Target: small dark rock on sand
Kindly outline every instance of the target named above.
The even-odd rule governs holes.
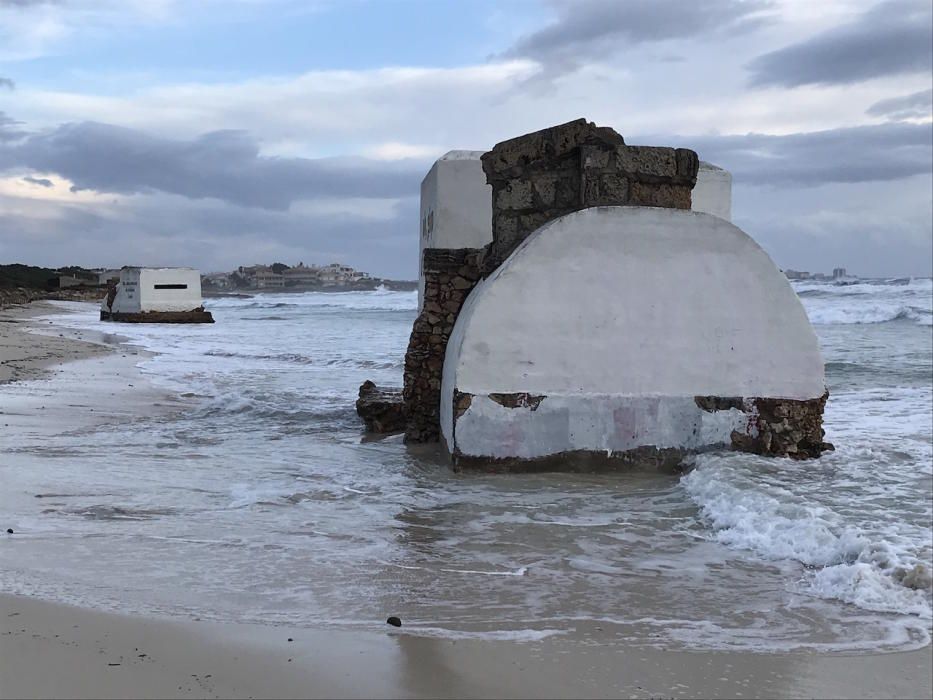
[[[386,621],[389,625],[396,627],[401,627],[401,621],[399,617],[394,616],[390,616]]]
[[[7,534],[14,534],[14,530],[11,528],[9,528],[6,530]]]

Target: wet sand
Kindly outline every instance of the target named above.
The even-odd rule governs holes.
[[[34,302],[28,305],[6,308],[0,312],[0,383],[37,378],[53,367],[60,368],[65,362],[92,357],[108,352],[108,348],[104,344],[88,342],[57,332],[50,336],[41,337],[25,332],[25,325],[36,325],[36,316],[61,313],[61,309],[47,302]]]
[[[535,642],[437,639],[418,637],[375,620],[371,629],[356,631],[278,627],[122,615],[52,603],[28,597],[0,594],[0,698],[43,697],[716,697],[835,698],[930,697],[933,692],[933,659],[929,649],[887,654],[691,652],[633,647],[596,627],[567,629],[566,634]],[[151,387],[137,368],[139,351],[95,334],[38,336],[24,332],[28,318],[62,309],[39,304],[0,315],[0,381],[33,379],[31,391],[16,391],[16,385],[0,386],[0,457],[24,431],[65,430],[100,421],[125,420],[156,410],[183,408],[183,400]],[[0,513],[0,566],[12,548],[36,546]],[[49,372],[59,372],[56,394],[41,389]]]
[[[54,440],[54,431],[47,430],[51,425],[57,430],[74,429],[166,411],[179,410],[186,404],[183,399],[153,386],[136,366],[149,354],[139,348],[122,345],[120,335],[56,328],[36,317],[65,313],[65,309],[46,302],[35,302],[29,305],[0,312],[0,389],[12,382],[29,382],[30,391],[16,391],[22,384],[17,384],[0,393],[0,452],[7,447],[15,447],[17,437],[27,431],[44,434]],[[46,388],[44,380],[57,374],[56,389]]]
[[[165,698],[208,697],[344,698],[407,697],[561,697],[629,697],[904,698],[931,696],[931,657],[929,650],[875,655],[770,654],[714,652],[672,652],[583,644],[569,636],[533,643],[419,638],[387,626],[385,632],[349,632],[128,617],[0,594],[0,698],[40,697]]]

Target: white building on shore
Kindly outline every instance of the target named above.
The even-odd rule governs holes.
[[[120,281],[111,287],[101,304],[100,319],[136,323],[213,323],[212,315],[203,309],[200,272],[192,268],[158,268],[124,267],[120,270]]]

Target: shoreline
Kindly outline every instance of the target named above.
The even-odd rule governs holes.
[[[329,630],[139,617],[87,609],[0,593],[0,698],[39,697],[331,697],[336,698],[371,697],[770,697],[869,698],[930,696],[933,667],[928,649],[882,654],[847,654],[672,651],[636,648],[621,653],[616,646],[581,643],[575,639],[553,638],[533,643],[479,640],[448,640],[414,636],[392,627],[383,632]]]
[[[0,697],[585,697],[926,697],[933,693],[933,661],[929,646],[913,651],[844,653],[832,652],[675,651],[633,646],[602,629],[575,626],[560,635],[537,641],[450,639],[416,636],[414,628],[382,626],[377,619],[369,630],[335,630],[123,614],[64,604],[27,596],[0,593]],[[0,315],[17,322],[0,324],[0,350],[6,363],[8,347],[20,354],[6,368],[17,377],[0,383],[0,454],[26,431],[54,443],[57,434],[102,422],[127,421],[154,411],[184,409],[185,401],[153,386],[137,366],[147,351],[120,343],[119,336],[97,337],[93,332],[58,329],[50,336],[27,332],[31,318],[67,310],[41,302]],[[30,547],[29,531],[14,522],[4,522],[0,531],[0,557],[19,546]],[[19,486],[15,468],[4,471],[6,499],[33,499],[35,494]]]
[[[58,432],[182,409],[185,404],[183,399],[152,384],[138,366],[141,360],[153,356],[151,352],[125,343],[125,338],[116,334],[56,327],[53,333],[35,332],[38,327],[37,317],[55,314],[68,314],[69,310],[40,300],[27,306],[0,311],[0,389],[4,394],[0,411],[3,421],[0,430],[0,451],[18,434],[40,434],[51,440]],[[45,383],[55,379],[54,387]]]
[[[36,317],[65,312],[60,308],[51,304],[46,300],[37,300],[26,305],[10,307],[0,310],[0,385],[12,382],[40,378],[67,362],[86,359],[112,351],[112,347],[102,343],[83,339],[84,334],[72,335],[71,331],[64,331],[55,335],[31,333],[27,328],[37,326]]]

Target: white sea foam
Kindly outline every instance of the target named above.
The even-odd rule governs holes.
[[[794,492],[792,482],[785,488],[754,478],[754,465],[734,466],[704,455],[697,459],[697,467],[682,479],[683,486],[711,527],[710,538],[731,548],[749,550],[766,559],[798,561],[806,567],[797,586],[799,591],[824,598],[841,600],[867,610],[908,614],[931,619],[929,564],[920,560],[914,550],[917,544],[912,538],[899,536],[892,525],[887,532],[866,532],[845,519],[829,507],[815,503],[804,494]]]
[[[868,324],[902,320],[912,321],[920,325],[933,325],[933,315],[921,309],[893,302],[885,303],[867,303],[856,305],[843,305],[834,300],[832,304],[822,304],[813,300],[809,300],[806,304],[811,322],[817,324],[829,325],[836,324]]]
[[[290,307],[314,307],[322,309],[332,309],[400,311],[417,309],[417,291],[391,291],[382,286],[373,291],[363,292],[291,293],[259,293],[249,298],[237,297],[214,297],[205,300],[205,308],[212,309],[234,308],[241,309],[286,309]]]
[[[446,627],[411,625],[406,625],[399,630],[392,633],[452,640],[465,640],[474,639],[492,641],[536,642],[552,637],[566,635],[569,631],[558,629],[522,629],[470,631]]]
[[[871,324],[898,321],[908,321],[927,326],[933,324],[933,280],[925,277],[906,280],[874,280],[851,284],[841,284],[830,282],[801,281],[792,284],[800,297],[812,323],[823,325],[848,324]]]
[[[464,569],[436,568],[422,566],[406,565],[393,562],[379,562],[385,565],[406,570],[417,571],[438,571],[448,573],[469,575],[490,576],[520,577],[528,575],[529,567],[525,566],[520,567],[514,570],[499,571],[489,570],[474,570]]]

